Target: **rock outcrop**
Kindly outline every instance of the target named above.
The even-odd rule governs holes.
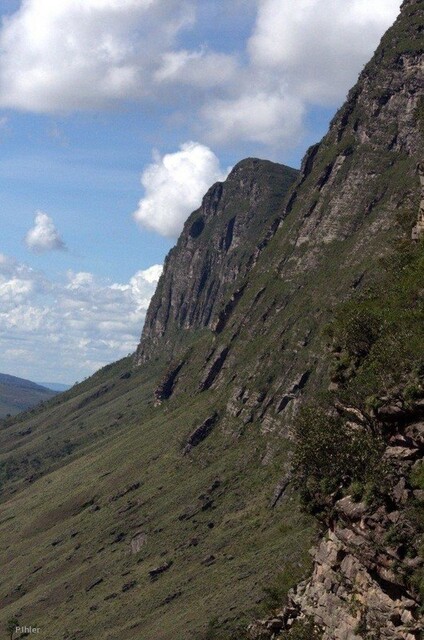
[[[422,318],[422,263],[419,223],[411,242],[411,232],[423,210],[419,170],[423,146],[423,1],[408,0],[331,124],[328,134],[308,151],[299,172],[277,164],[249,158],[236,165],[226,181],[213,186],[187,222],[178,243],[169,255],[148,312],[134,367],[130,357],[106,367],[47,406],[5,423],[0,431],[1,510],[0,532],[7,544],[0,546],[0,625],[15,615],[38,621],[49,639],[102,637],[155,638],[224,637],[233,620],[238,626],[279,568],[305,580],[289,593],[289,606],[283,610],[283,596],[271,618],[256,627],[262,637],[340,640],[418,639],[420,622],[418,583],[423,574],[417,530],[412,518],[423,499],[423,487],[414,485],[410,472],[422,456],[422,411],[416,400],[424,385],[409,385],[407,403],[380,401],[372,419],[384,436],[385,459],[392,470],[383,501],[369,499],[343,478],[326,493],[318,480],[312,490],[324,494],[327,512],[319,517],[324,535],[313,553],[313,573],[307,577],[305,556],[313,535],[312,515],[300,514],[293,436],[301,406],[335,391],[330,359],[323,329],[347,300],[357,307],[368,290],[381,291],[388,256],[396,255],[394,269],[404,274],[414,255],[420,255],[421,265],[411,276],[414,286],[405,320]],[[355,404],[351,396],[331,410],[343,412],[348,443],[367,424],[369,403]],[[403,362],[410,363],[424,341],[416,323],[396,326],[409,339]],[[380,350],[398,370],[400,353],[391,342]],[[316,466],[332,468],[333,458],[324,452]],[[384,328],[392,318],[384,306],[377,323]],[[324,427],[313,444],[316,450],[328,432]],[[226,637],[245,637],[239,628]],[[345,380],[351,361],[338,375]],[[307,473],[302,489],[310,491]]]
[[[159,345],[160,350],[172,349],[177,341],[181,341],[181,332],[212,326],[219,333],[242,293],[236,283],[241,282],[252,267],[280,222],[285,195],[297,177],[299,171],[268,161],[249,158],[235,165],[225,182],[213,185],[203,199],[202,206],[189,217],[176,246],[167,256],[163,273],[149,308],[135,362],[141,363],[151,359]]]
[[[323,631],[322,640],[362,640],[367,637],[382,640],[418,640],[424,627],[424,616],[420,599],[419,587],[410,576],[414,574],[419,575],[424,565],[424,559],[420,553],[422,541],[417,520],[424,494],[411,484],[411,474],[422,460],[424,452],[424,402],[420,401],[407,408],[397,405],[388,405],[379,414],[378,422],[374,426],[384,434],[386,444],[383,458],[391,464],[387,479],[388,490],[384,500],[373,502],[357,501],[350,494],[333,502],[327,529],[313,555],[313,573],[289,594],[289,605],[269,619],[250,625],[251,638],[277,638],[299,620],[311,618]],[[357,429],[363,428],[362,420],[355,423]]]
[[[175,248],[168,254],[163,274],[150,306],[135,360],[139,364],[165,356],[169,364],[186,358],[187,349],[202,335],[205,339],[196,343],[196,359],[189,357],[175,387],[190,392],[227,385],[228,376],[219,373],[207,381],[205,373],[211,365],[208,356],[211,351],[222,356],[216,363],[217,370],[232,371],[230,394],[243,387],[243,399],[232,402],[232,414],[242,415],[246,422],[262,421],[264,432],[289,430],[291,418],[304,399],[322,389],[328,366],[322,355],[321,325],[330,317],[332,306],[378,279],[377,262],[399,238],[410,238],[420,210],[420,179],[416,168],[422,160],[422,97],[423,93],[422,48],[419,27],[422,16],[422,3],[411,0],[404,3],[399,19],[385,35],[372,60],[366,66],[323,140],[308,150],[299,174],[285,167],[249,158],[236,165],[225,182],[214,185],[204,198],[201,208],[190,216]],[[306,369],[312,371],[304,388],[290,391],[289,384],[301,378]],[[263,399],[250,410],[246,399],[259,395]]]

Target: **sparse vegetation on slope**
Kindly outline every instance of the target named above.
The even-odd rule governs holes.
[[[360,485],[368,495],[391,489],[386,479],[390,474],[390,466],[381,461],[385,443],[379,422],[387,404],[408,410],[424,396],[424,301],[422,287],[424,276],[424,250],[422,242],[416,245],[407,243],[395,253],[385,267],[385,276],[380,285],[357,296],[336,310],[334,319],[327,331],[335,363],[332,376],[333,384],[336,388],[324,401],[302,410],[296,421],[295,434],[297,444],[294,461],[298,480],[306,505],[315,510],[342,492],[354,482],[358,499]],[[346,420],[342,408],[348,406],[350,413],[363,425]]]

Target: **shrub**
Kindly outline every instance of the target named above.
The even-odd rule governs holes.
[[[380,438],[361,427],[353,427],[338,416],[330,415],[321,407],[311,407],[301,410],[295,424],[296,448],[294,458],[294,469],[297,485],[301,490],[304,502],[312,504],[315,510],[325,507],[325,497],[355,482],[363,482],[374,478],[379,467],[383,443]]]

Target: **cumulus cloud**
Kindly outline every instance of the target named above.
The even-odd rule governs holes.
[[[258,10],[255,25],[246,47],[248,62],[238,73],[238,83],[227,88],[227,94],[210,99],[201,111],[208,141],[222,143],[238,140],[257,142],[273,147],[296,144],[302,132],[307,109],[314,105],[338,106],[354,83],[362,66],[370,58],[381,36],[395,18],[399,10],[400,0],[377,0],[371,3],[367,0],[298,0],[294,3],[280,0],[258,0]]]
[[[178,32],[193,22],[193,13],[189,2],[171,0],[24,0],[19,10],[4,20],[0,35],[0,106],[40,112],[53,112],[109,106],[124,99],[139,99],[149,94],[151,87],[151,78],[162,54],[172,45]]]
[[[40,273],[35,271],[27,265],[19,263],[4,254],[0,254],[0,298],[3,308],[12,307],[16,304],[27,300],[29,296],[41,294],[48,294],[50,291],[50,285],[46,278]]]
[[[52,218],[45,213],[38,211],[35,216],[34,227],[29,230],[25,238],[25,242],[28,248],[35,253],[43,253],[55,250],[65,250],[66,246],[54,224]]]
[[[208,125],[208,137],[216,143],[226,143],[238,140],[260,143],[271,146],[275,146],[284,142],[290,142],[294,146],[300,134],[305,108],[301,100],[287,92],[271,90],[255,91],[250,88],[234,98],[216,100],[202,109],[202,115]]]
[[[244,42],[235,38],[232,52],[212,48],[206,43],[210,25],[196,24],[196,8],[202,16],[202,0],[22,0],[19,10],[5,18],[0,33],[0,106],[47,113],[111,107],[126,101],[136,101],[166,109],[193,125],[193,134],[206,143],[245,142],[277,147],[296,141],[303,128],[305,112],[313,105],[338,106],[378,43],[379,39],[398,13],[401,0],[249,0],[226,0],[219,19],[231,23],[238,11],[257,6],[249,37]],[[196,40],[196,26],[202,36]],[[184,41],[184,33],[193,30]]]
[[[196,51],[181,50],[163,53],[161,64],[155,74],[155,80],[160,84],[176,84],[187,85],[203,89],[214,88],[235,81],[239,68],[238,60],[232,55],[208,51],[203,47]]]
[[[145,228],[156,231],[162,235],[170,237],[177,237],[186,219],[191,212],[200,206],[202,197],[208,189],[214,182],[224,180],[229,171],[225,172],[220,168],[218,157],[207,147],[195,142],[187,142],[181,146],[179,151],[156,157],[155,161],[144,170],[141,177],[141,182],[146,195],[140,200],[137,211],[133,214],[136,221]]]
[[[262,72],[273,78],[284,77],[291,92],[299,98],[315,103],[331,104],[342,99],[355,80],[362,66],[372,54],[385,30],[394,20],[399,10],[400,0],[375,0],[371,3],[367,0],[298,0],[294,3],[277,0],[260,0],[256,25],[248,44],[251,67],[258,75]]]
[[[87,272],[68,272],[64,282],[52,282],[41,273],[0,253],[0,346],[3,370],[36,379],[42,379],[46,373],[56,379],[57,375],[65,382],[71,382],[91,373],[98,368],[135,350],[149,302],[162,270],[162,265],[154,265],[145,270],[140,270],[125,283],[106,282]]]

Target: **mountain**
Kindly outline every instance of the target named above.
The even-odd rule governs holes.
[[[42,402],[49,399],[55,395],[51,389],[28,380],[5,374],[0,374],[0,418],[10,415],[14,415],[20,412],[33,407]]]
[[[306,153],[300,172],[251,157],[237,164],[225,182],[214,185],[188,220],[176,247],[170,252],[148,312],[137,353],[103,369],[33,412],[4,421],[0,433],[1,502],[0,515],[1,550],[0,613],[3,623],[15,615],[22,624],[41,627],[45,638],[134,638],[218,640],[253,638],[323,638],[327,640],[419,637],[424,593],[422,551],[423,521],[423,323],[422,284],[424,262],[421,232],[422,201],[419,166],[423,145],[423,2],[408,0],[331,124],[327,136]]]
[[[169,345],[171,356],[180,340],[185,340],[187,334],[207,327],[220,332],[225,324],[225,317],[236,305],[246,285],[247,277],[281,221],[285,193],[298,177],[298,171],[269,161],[248,158],[235,166],[225,182],[215,184],[204,197],[201,208],[190,216],[176,245],[166,258],[164,272],[149,308],[144,326],[142,339],[137,351],[136,360],[139,364],[148,360],[160,344],[161,356]]]

